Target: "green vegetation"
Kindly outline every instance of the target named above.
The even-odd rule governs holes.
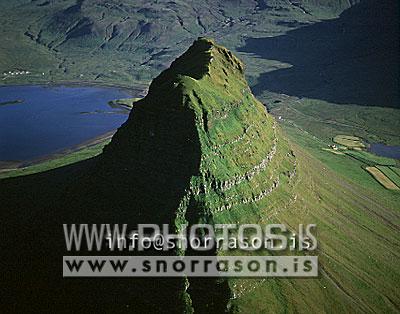
[[[397,165],[398,161],[388,158],[377,156],[365,151],[354,151],[346,150],[342,151],[345,155],[334,154],[328,151],[324,150],[332,143],[330,137],[325,141],[303,129],[291,121],[285,120],[281,125],[291,141],[297,144],[306,150],[325,165],[329,169],[333,171],[347,180],[354,186],[359,186],[371,193],[375,194],[381,204],[388,204],[385,206],[392,206],[396,209],[399,196],[397,192],[388,191],[381,185],[368,173],[364,170],[366,166],[385,165]]]
[[[393,159],[375,155],[371,153],[364,151],[346,151],[346,154],[350,156],[363,162],[368,165],[376,165],[376,164],[380,165],[384,165],[395,166],[399,162]]]
[[[399,177],[400,175],[400,168],[398,167],[390,167],[391,170],[395,172]]]
[[[299,177],[295,189],[297,197],[296,201],[271,217],[267,222],[280,222],[285,221],[289,224],[294,226],[301,222],[313,222],[317,224],[319,246],[321,250],[319,254],[320,265],[322,269],[320,280],[298,280],[294,279],[282,280],[247,280],[241,288],[239,295],[244,295],[235,301],[242,312],[252,308],[275,312],[283,310],[294,311],[304,307],[309,312],[333,311],[338,312],[354,312],[356,307],[367,311],[370,306],[380,312],[385,305],[384,297],[379,297],[367,286],[372,285],[376,287],[385,286],[386,280],[390,280],[389,286],[395,284],[388,274],[381,273],[386,279],[376,277],[371,269],[384,262],[386,270],[395,266],[386,252],[387,248],[378,248],[381,242],[368,230],[374,230],[379,234],[386,231],[392,239],[398,239],[389,226],[377,221],[382,213],[384,217],[398,217],[395,211],[387,210],[375,193],[361,188],[326,168],[326,166],[301,150],[294,150],[299,163]],[[333,158],[344,158],[331,154],[327,154]],[[342,297],[345,290],[350,297]],[[372,279],[370,275],[374,277],[371,283],[367,283]],[[395,201],[391,204],[395,208]],[[395,218],[396,225],[399,221]],[[384,294],[389,293],[389,288]],[[388,192],[382,187],[382,191]],[[241,287],[238,281],[237,286]],[[333,284],[336,288],[332,289]]]
[[[364,148],[365,148],[365,146],[362,142],[362,141],[359,137],[344,135],[338,135],[333,138],[333,141],[338,144],[342,145],[348,148],[356,150],[360,150]]]
[[[386,188],[390,190],[400,190],[400,188],[394,183],[381,171],[376,167],[366,167],[366,170],[381,184]]]
[[[10,169],[6,169],[0,170],[0,179],[20,176],[33,174],[42,172],[61,167],[94,157],[100,154],[105,146],[110,142],[110,139],[106,139],[99,143],[94,145],[90,145],[84,148],[80,148],[76,151],[65,154],[61,156],[55,156],[51,157],[51,159],[20,168]]]
[[[139,101],[142,98],[125,98],[123,99],[113,100],[108,103],[112,108],[120,108],[122,107],[130,110],[131,109],[133,108],[135,102]]]
[[[400,130],[400,110],[392,108],[372,107],[353,105],[342,105],[304,98],[300,99],[296,97],[288,96],[284,97],[271,93],[267,97],[262,98],[263,102],[267,104],[271,109],[271,113],[276,117],[281,116],[284,121],[290,123],[292,122],[302,129],[324,141],[329,142],[337,135],[348,134],[361,138],[368,142],[373,143],[379,142],[391,145],[399,145],[400,141],[397,130]],[[273,103],[279,100],[279,103]]]
[[[343,104],[267,91],[261,93],[261,99],[282,122],[282,129],[252,94],[244,77],[244,66],[231,52],[205,39],[201,39],[152,82],[147,96],[135,103],[135,111],[100,155],[86,163],[79,163],[41,174],[0,181],[1,220],[7,222],[4,232],[11,235],[18,228],[24,233],[41,232],[30,225],[32,221],[47,225],[46,235],[56,233],[61,223],[81,221],[120,221],[176,224],[178,230],[181,223],[285,223],[290,231],[298,224],[317,223],[321,277],[311,280],[286,278],[265,280],[233,279],[216,281],[190,278],[186,281],[129,281],[129,287],[140,285],[141,289],[126,289],[127,282],[114,280],[115,298],[121,305],[132,299],[148,311],[188,308],[188,304],[197,312],[223,312],[228,306],[232,311],[299,312],[396,312],[400,297],[397,287],[400,275],[397,264],[400,220],[398,209],[399,192],[386,190],[363,169],[369,164],[396,165],[395,160],[385,161],[366,152],[350,151],[343,155],[324,151],[335,135],[350,134],[371,141],[398,143],[399,110],[392,108],[363,107],[352,104]],[[28,28],[28,34],[19,41],[20,51],[32,46],[43,50],[51,65],[42,80],[64,79],[104,81],[127,86],[146,79],[165,66],[192,37],[211,32],[231,47],[237,47],[244,32],[253,37],[281,35],[289,29],[337,15],[349,3],[329,1],[329,8],[314,10],[322,1],[293,2],[272,4],[272,9],[248,7],[247,1],[233,7],[227,2],[219,3],[222,9],[211,16],[205,7],[170,2],[171,10],[162,10],[165,24],[152,23],[162,12],[157,3],[139,12],[130,4],[90,6],[81,0],[37,6],[36,2],[20,3],[21,19],[16,22],[10,17],[3,17],[17,30]],[[64,281],[59,294],[49,291],[47,276],[38,277],[25,273],[35,284],[45,288],[34,292],[47,301],[51,298],[77,308],[90,301],[103,311],[116,311],[115,304],[107,303],[108,291],[96,283],[86,282],[98,302],[93,302],[85,293],[72,295],[74,283]],[[56,245],[28,243],[29,264],[53,270],[63,249]],[[248,52],[240,54],[249,64],[251,83],[256,84],[263,79],[259,69],[272,72],[291,67],[285,58],[256,58]],[[32,250],[52,252],[58,249],[59,256],[44,262]],[[10,254],[3,258],[12,260],[20,251],[10,244]],[[0,64],[7,71],[12,56],[7,55]],[[30,15],[36,16],[41,23],[29,23]],[[18,79],[6,77],[5,82],[14,84]],[[8,28],[2,32],[15,36],[15,32]],[[31,304],[39,306],[35,297],[30,298]],[[320,78],[318,68],[311,76]],[[156,294],[159,306],[152,304]],[[174,33],[168,26],[180,28]],[[131,17],[121,20],[121,14]],[[45,64],[38,62],[37,69]]]
[[[332,149],[322,148],[324,150],[339,155],[346,155],[362,163],[362,168],[368,172],[382,185],[386,188],[392,190],[398,190],[398,185],[397,183],[399,179],[396,171],[391,170],[391,166],[395,166],[399,164],[400,161],[389,158],[378,156],[362,150],[365,146],[360,138],[352,136],[343,135],[339,135],[334,137],[333,141],[338,144],[343,145],[339,147],[333,147]]]
[[[209,3],[201,1],[150,2],[143,0],[133,2],[127,1],[91,2],[83,0],[49,1],[18,1],[2,1],[0,9],[0,17],[3,23],[0,33],[2,40],[0,44],[0,66],[1,84],[19,84],[29,82],[38,82],[61,81],[106,83],[129,87],[139,83],[147,83],[163,69],[196,38],[211,33],[233,50],[242,45],[242,33],[250,37],[258,37],[265,34],[273,35],[282,34],[291,29],[324,19],[337,17],[342,11],[350,6],[346,1],[305,1],[302,8],[286,1],[278,1],[266,4],[262,1],[227,2],[220,0],[213,2],[213,7],[219,7],[211,13]],[[10,75],[18,69],[30,72],[22,75]],[[304,9],[311,14],[304,14]]]
[[[384,166],[381,166],[379,165],[375,167],[377,168],[389,179],[396,185],[399,187],[400,187],[400,168]]]

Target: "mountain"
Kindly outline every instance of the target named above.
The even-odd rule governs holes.
[[[252,94],[244,77],[244,65],[229,50],[201,37],[180,57],[173,62],[170,67],[153,80],[146,97],[134,104],[134,110],[126,122],[117,132],[100,157],[96,166],[84,180],[87,190],[82,193],[82,184],[71,194],[83,193],[91,196],[96,201],[82,202],[82,196],[72,207],[92,208],[103,211],[115,209],[119,212],[134,213],[140,222],[175,225],[205,223],[231,223],[256,221],[261,207],[266,211],[275,202],[290,201],[290,184],[296,172],[295,156],[280,133],[273,118],[268,114],[264,106]],[[226,282],[218,283],[213,280],[199,280],[194,278],[189,280],[189,297],[195,309],[200,312],[212,309],[222,311],[226,308],[232,292]],[[204,289],[209,297],[204,298]]]
[[[276,93],[322,100],[337,104],[351,104],[399,108],[399,59],[398,55],[399,47],[399,1],[392,0],[388,1],[365,0],[341,13],[339,18],[323,21],[288,31],[286,34],[272,37],[248,38],[244,47],[238,50],[250,53],[255,53],[263,58],[271,60],[278,60],[292,66],[262,73],[253,89],[257,97],[267,90]]]
[[[2,39],[0,46],[0,73],[20,68],[31,71],[31,75],[18,79],[33,81],[65,80],[70,81],[91,81],[116,84],[128,86],[139,81],[149,81],[161,70],[167,68],[176,56],[184,52],[187,46],[199,36],[211,36],[232,49],[240,46],[244,38],[281,34],[290,29],[295,28],[327,18],[333,18],[352,5],[353,1],[337,0],[322,1],[318,0],[300,1],[275,0],[271,1],[242,0],[228,1],[224,0],[180,1],[131,1],[67,0],[61,1],[33,0],[20,0],[16,1],[0,1],[0,16],[4,26],[0,32]],[[8,77],[4,83],[11,83],[16,78]]]
[[[330,170],[294,143],[289,141],[262,104],[252,94],[244,77],[245,65],[225,48],[208,39],[198,38],[187,51],[151,82],[147,96],[136,103],[127,121],[117,132],[102,154],[95,158],[43,173],[0,181],[0,218],[3,223],[1,245],[4,276],[3,282],[7,292],[3,307],[12,310],[44,311],[50,308],[64,311],[151,312],[252,312],[394,312],[399,308],[400,296],[396,288],[400,275],[397,265],[399,240],[400,214],[393,202],[380,200],[376,195],[353,184]],[[126,223],[130,226],[140,223],[168,224],[178,226],[184,222],[194,224],[199,222],[216,223],[284,223],[292,233],[299,224],[317,224],[318,251],[320,276],[314,279],[294,278],[251,279],[247,278],[223,280],[186,278],[167,279],[61,278],[61,255],[68,255],[61,230],[63,223]]]
[[[290,173],[295,173],[295,159],[287,143],[281,136],[272,117],[267,112],[265,108],[252,94],[244,77],[244,65],[230,51],[206,39],[199,39],[180,57],[174,61],[169,69],[163,72],[153,81],[145,98],[135,104],[135,109],[127,121],[118,131],[102,155],[102,175],[111,177],[117,172],[135,179],[140,178],[140,184],[145,190],[132,194],[145,195],[158,195],[161,201],[160,212],[170,198],[165,190],[165,185],[168,181],[168,191],[182,191],[185,195],[177,199],[180,203],[178,215],[190,215],[189,210],[198,215],[231,218],[241,211],[248,212],[256,211],[261,206],[268,206],[267,196],[289,182]],[[174,213],[178,208],[175,203],[171,209]],[[191,203],[190,209],[185,205]]]

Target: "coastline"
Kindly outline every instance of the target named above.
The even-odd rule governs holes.
[[[47,155],[34,159],[26,161],[0,161],[0,173],[3,173],[16,170],[20,170],[27,167],[36,166],[45,162],[62,158],[66,156],[92,147],[105,142],[111,139],[117,130],[107,132],[101,135],[83,142],[74,146],[59,150],[51,154]]]
[[[39,86],[60,87],[58,86],[85,87],[94,87],[111,88],[115,88],[126,92],[132,96],[134,96],[133,94],[143,97],[147,94],[147,89],[149,85],[149,82],[137,82],[137,84],[131,85],[126,85],[114,83],[104,82],[85,81],[61,80],[56,81],[27,81],[19,83],[11,82],[10,83],[0,82],[0,88],[4,87],[17,86],[33,86],[31,85]]]
[[[0,174],[2,178],[8,173],[16,172],[33,167],[39,166],[54,161],[58,161],[71,155],[88,150],[102,144],[106,145],[106,142],[111,140],[117,129],[114,129],[93,138],[87,140],[76,145],[62,149],[41,157],[30,160],[16,161],[4,161],[0,160]],[[103,82],[83,81],[62,80],[58,81],[27,81],[19,83],[0,83],[0,90],[2,87],[21,86],[29,86],[58,87],[62,86],[71,87],[92,87],[111,88],[118,89],[125,92],[133,98],[136,97],[144,97],[147,93],[148,84],[142,83],[132,86]],[[83,159],[76,158],[76,162]]]

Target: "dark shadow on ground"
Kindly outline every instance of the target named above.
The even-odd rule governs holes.
[[[246,45],[238,50],[249,53],[254,53],[266,59],[278,60],[292,65],[293,67],[264,73],[260,77],[257,84],[253,88],[254,94],[260,94],[265,90],[300,97],[319,99],[338,104],[354,104],[371,106],[394,107],[399,107],[399,8],[397,0],[380,1],[374,0],[365,0],[345,11],[337,19],[324,21],[308,26],[293,30],[282,36],[263,38],[250,38],[246,40]]]
[[[161,252],[157,250],[143,252],[117,251],[110,252],[107,248],[100,252],[87,251],[85,244],[80,251],[67,252],[62,224],[128,224],[127,233],[136,230],[138,224],[149,223],[158,225],[169,224],[171,232],[175,232],[178,214],[184,215],[184,209],[178,213],[180,204],[190,189],[191,177],[200,175],[201,149],[195,111],[191,105],[188,90],[181,85],[175,85],[180,74],[198,78],[205,73],[210,57],[207,52],[210,44],[206,41],[197,41],[184,55],[175,61],[172,66],[153,81],[146,97],[137,102],[127,121],[116,132],[110,144],[106,146],[102,154],[92,159],[54,170],[24,177],[0,180],[0,219],[2,223],[0,247],[0,265],[5,274],[2,278],[2,311],[20,313],[30,312],[41,313],[49,312],[86,313],[183,313],[188,305],[184,278],[62,278],[61,256],[88,255],[175,255],[177,252]],[[218,286],[214,279],[201,281],[202,287],[212,287],[212,291],[202,290],[196,311],[201,313],[205,305],[208,310],[225,308],[230,296],[228,284]],[[187,217],[192,224],[192,217]]]
[[[87,252],[84,246],[81,252],[66,251],[62,224],[82,223],[93,224],[109,223],[128,224],[128,230],[132,231],[138,223],[173,224],[179,204],[189,186],[191,176],[199,174],[200,156],[200,145],[194,119],[194,112],[188,108],[177,110],[171,104],[181,104],[183,99],[171,99],[176,95],[160,100],[156,108],[145,99],[135,107],[135,112],[115,135],[111,143],[99,157],[44,173],[0,181],[0,219],[2,223],[1,236],[1,268],[7,272],[2,278],[2,309],[7,312],[29,312],[44,313],[50,311],[76,313],[80,312],[113,313],[125,312],[140,313],[183,312],[182,292],[184,288],[182,278],[161,279],[157,278],[144,279],[130,278],[62,278],[61,260],[63,255],[134,255],[129,252]],[[141,255],[161,254],[157,251]]]

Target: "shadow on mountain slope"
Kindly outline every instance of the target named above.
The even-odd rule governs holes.
[[[286,94],[299,97],[305,97],[324,100],[340,104],[354,104],[371,106],[394,107],[399,107],[399,61],[398,57],[399,45],[398,41],[399,29],[399,9],[397,0],[384,1],[366,0],[343,12],[338,19],[325,21],[290,31],[282,36],[263,38],[247,38],[245,46],[238,50],[257,54],[263,58],[278,60],[292,65],[292,67],[264,73],[259,77],[258,82],[253,88],[254,94],[261,94],[263,90]]]
[[[212,57],[210,51],[213,42],[200,38],[165,71],[151,83],[147,96],[136,103],[127,121],[116,132],[111,142],[98,157],[69,166],[39,174],[0,181],[0,218],[4,223],[2,230],[3,240],[0,249],[5,252],[0,262],[8,270],[4,283],[8,288],[10,303],[2,306],[10,305],[14,312],[21,309],[41,312],[48,308],[72,312],[82,310],[98,312],[119,312],[127,310],[134,313],[153,312],[183,312],[189,302],[185,290],[185,282],[182,278],[152,279],[123,279],[111,278],[101,281],[95,278],[61,278],[61,255],[110,255],[109,250],[105,249],[100,252],[86,251],[86,246],[78,252],[66,252],[62,224],[90,224],[95,223],[128,224],[127,232],[134,231],[137,224],[149,223],[158,225],[169,224],[172,232],[181,210],[179,205],[190,190],[192,178],[200,175],[200,163],[203,155],[200,139],[198,110],[190,96],[190,82],[208,73]],[[242,78],[241,66],[232,55],[221,47],[216,47],[215,52],[222,64]],[[224,309],[229,299],[229,286],[224,284],[225,291],[213,290],[209,308],[217,306]],[[202,282],[208,289],[217,287],[213,279]],[[139,254],[144,252],[125,252],[111,252],[112,255]],[[162,254],[158,251],[145,251],[146,255]],[[162,252],[163,256],[177,252]]]
[[[128,224],[128,231],[134,230],[137,223],[173,224],[176,211],[192,176],[198,173],[200,161],[200,147],[193,112],[187,108],[175,112],[167,105],[153,110],[142,102],[135,107],[135,112],[113,138],[113,142],[99,157],[40,174],[3,180],[0,183],[0,218],[3,222],[1,249],[2,253],[1,266],[8,271],[2,282],[7,287],[7,296],[3,304],[5,309],[42,312],[48,309],[66,311],[125,312],[182,312],[182,300],[183,282],[181,278],[160,279],[154,280],[130,278],[61,278],[61,256],[66,255],[110,255],[109,251],[93,252],[66,252],[62,224],[97,223]],[[125,255],[117,251],[112,255]]]

